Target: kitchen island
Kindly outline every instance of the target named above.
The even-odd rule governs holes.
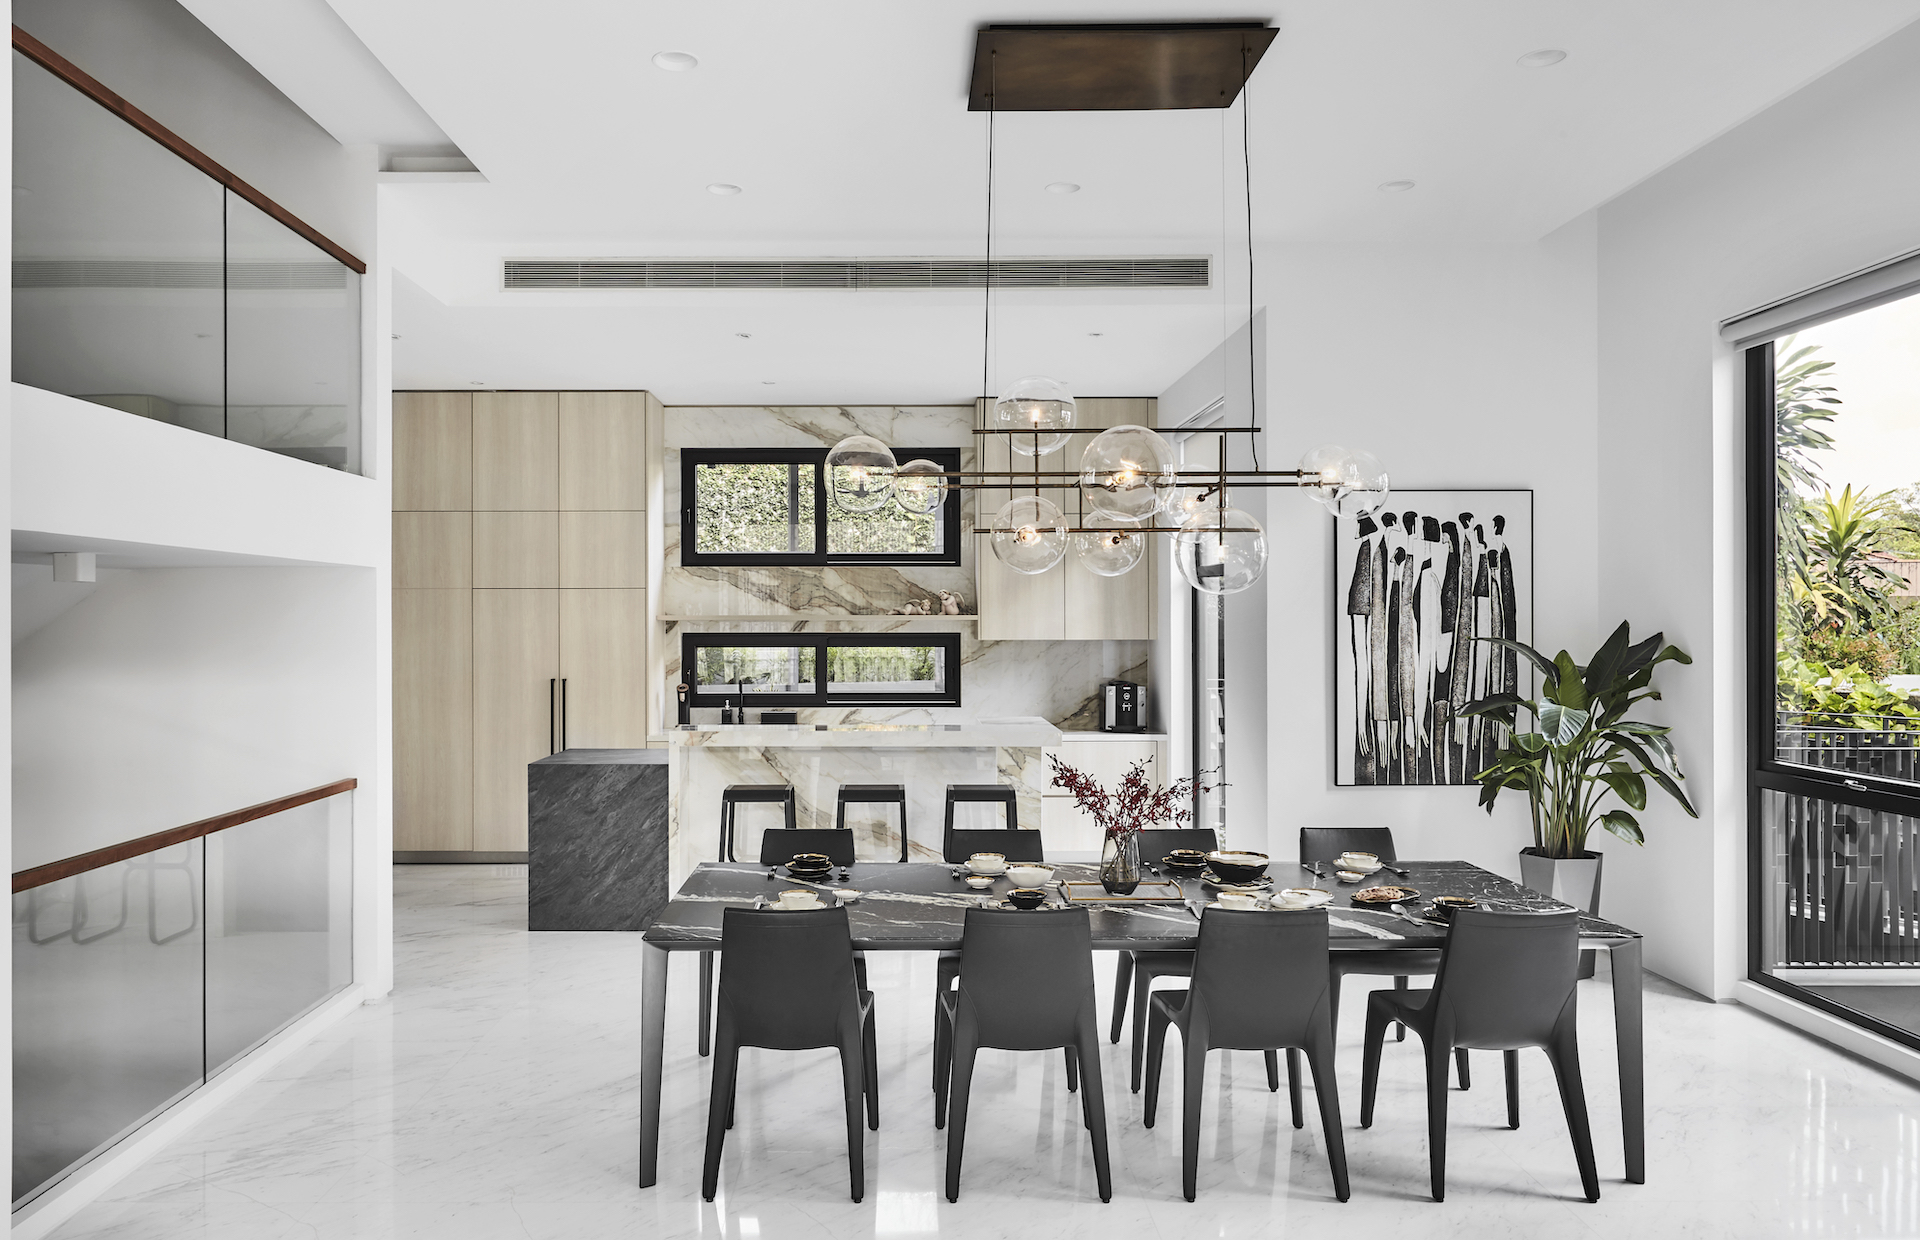
[[[721,794],[731,784],[791,784],[795,790],[798,827],[834,827],[838,788],[847,784],[900,784],[906,789],[909,853],[914,860],[939,860],[946,785],[999,783],[1014,787],[1020,826],[1039,828],[1042,791],[1048,781],[1041,750],[1060,744],[1061,730],[1041,717],[1012,717],[955,724],[695,725],[670,731],[672,805],[669,823],[671,881],[677,886],[699,862],[717,859]],[[847,815],[860,857],[899,857],[896,807],[849,805]],[[742,806],[736,851],[743,860],[757,860],[761,827],[780,823],[778,806]],[[955,819],[959,826],[998,826],[998,809],[966,804]]]

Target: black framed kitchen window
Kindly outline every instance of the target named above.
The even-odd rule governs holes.
[[[825,448],[813,449],[682,449],[681,560],[686,565],[956,564],[961,562],[960,490],[955,489],[932,515],[908,514],[891,502],[873,514],[846,513],[825,494]],[[896,448],[896,460],[928,459],[952,472],[961,468],[958,448]]]
[[[961,704],[960,634],[956,633],[877,634],[688,634],[682,637],[682,679],[690,688],[689,704],[696,707],[719,707],[741,701],[751,707],[899,705],[956,706]]]

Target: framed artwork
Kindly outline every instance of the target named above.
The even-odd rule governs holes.
[[[1370,517],[1335,519],[1335,781],[1338,786],[1463,785],[1492,761],[1500,735],[1498,724],[1457,714],[1465,704],[1495,692],[1530,692],[1531,670],[1518,654],[1481,639],[1499,637],[1533,643],[1533,492],[1529,490],[1395,490],[1382,511]]]

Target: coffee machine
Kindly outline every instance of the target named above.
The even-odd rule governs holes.
[[[1148,731],[1146,687],[1132,682],[1114,680],[1104,684],[1101,696],[1099,729],[1106,732],[1144,732]]]

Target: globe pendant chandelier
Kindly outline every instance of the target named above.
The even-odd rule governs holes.
[[[974,534],[986,536],[999,563],[1016,572],[1033,576],[1055,569],[1071,551],[1084,569],[1102,577],[1122,576],[1141,563],[1148,536],[1171,535],[1175,569],[1190,588],[1214,596],[1246,591],[1263,577],[1268,559],[1267,537],[1258,520],[1230,502],[1235,491],[1302,488],[1339,518],[1371,515],[1390,497],[1388,472],[1372,454],[1326,443],[1305,452],[1295,470],[1259,468],[1259,405],[1252,346],[1254,264],[1251,163],[1247,108],[1243,101],[1241,135],[1246,192],[1249,425],[1184,431],[1190,435],[1217,435],[1217,467],[1182,469],[1180,451],[1153,428],[1128,424],[1098,431],[1081,447],[1077,469],[1042,469],[1045,459],[1094,429],[1076,425],[1079,407],[1067,383],[1038,374],[1017,379],[1002,390],[975,434],[983,444],[1002,436],[1025,468],[946,471],[926,459],[899,464],[886,444],[866,434],[841,439],[827,454],[828,490],[834,504],[851,513],[876,513],[890,502],[908,514],[932,514],[953,490],[1006,498]],[[1219,101],[1163,102],[1168,85],[1138,80],[1140,58],[1116,44],[1114,71],[1085,89],[1101,94],[1097,101],[1062,98],[1058,79],[1031,50],[1069,27],[985,29],[976,50],[972,108],[988,112],[986,310],[989,341],[993,303],[993,118],[1000,87],[998,49],[1012,39],[1023,46],[1019,111],[1063,111],[1095,108],[1228,107],[1242,99],[1253,64],[1273,38],[1271,29],[1241,22],[1169,27],[1073,27],[1074,36],[1132,36],[1144,29],[1167,41],[1204,45],[1220,78]],[[1229,436],[1245,435],[1253,469],[1229,467]],[[1069,500],[1070,513],[1042,490]],[[1075,56],[1084,55],[1087,43],[1075,42]]]

